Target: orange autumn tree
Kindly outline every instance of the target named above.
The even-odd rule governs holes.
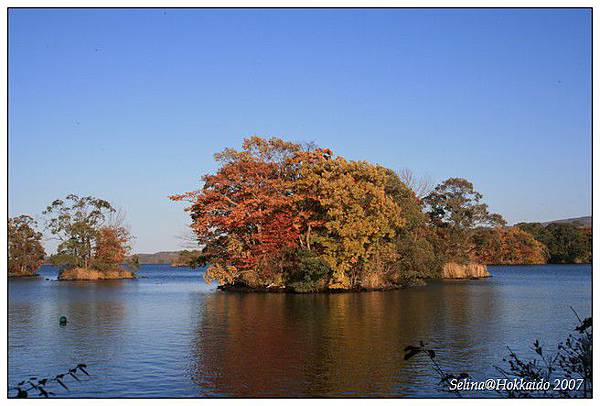
[[[521,264],[543,264],[547,262],[548,256],[547,248],[527,232],[517,227],[498,227],[494,228],[482,228],[475,231],[472,241],[471,259],[485,264],[508,265]]]
[[[216,280],[221,284],[243,283],[253,287],[282,283],[282,273],[283,263],[287,250],[297,247],[305,213],[298,208],[299,197],[292,192],[294,173],[290,159],[300,150],[301,146],[273,138],[267,141],[256,136],[244,141],[242,151],[228,149],[215,155],[215,159],[222,165],[216,174],[203,176],[204,187],[200,190],[170,197],[174,200],[187,200],[192,204],[189,208],[193,222],[192,227],[203,249],[202,256],[210,265],[206,273],[206,280]]]
[[[350,289],[360,287],[377,287],[370,283],[371,276],[370,265],[375,254],[394,246],[393,238],[406,223],[401,207],[387,191],[389,173],[386,168],[363,161],[349,161],[339,156],[334,158],[330,150],[318,150],[298,154],[296,161],[299,169],[296,187],[304,205],[312,209],[309,219],[313,221],[306,226],[308,231],[315,229],[308,240],[317,251],[324,262],[332,271],[328,287],[332,289]],[[381,273],[381,268],[373,271]]]
[[[126,257],[130,251],[130,244],[131,236],[129,232],[125,227],[117,226],[105,226],[98,230],[94,252],[92,259],[92,267],[101,271],[106,271],[116,269],[122,264],[126,262]]]

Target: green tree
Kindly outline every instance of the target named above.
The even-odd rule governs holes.
[[[587,237],[583,230],[572,224],[566,223],[552,223],[546,226],[545,231],[542,238],[542,242],[547,246],[550,254],[550,262],[555,263],[575,263],[584,262],[585,258],[588,257],[591,250],[591,246]]]
[[[67,269],[77,267],[90,268],[93,260],[95,245],[102,227],[105,223],[109,214],[116,212],[108,201],[89,196],[85,197],[69,194],[64,200],[58,199],[52,202],[43,213],[47,218],[47,226],[50,231],[59,241],[56,254],[52,256],[52,263]]]
[[[546,230],[543,224],[536,222],[530,223],[519,223],[514,226],[517,227],[530,234],[537,240],[541,242],[545,239]]]
[[[297,292],[305,293],[314,292],[318,292],[324,288],[330,276],[330,269],[317,254],[311,251],[300,249],[291,252],[285,267],[285,285]]]
[[[38,269],[44,261],[45,253],[44,249],[41,243],[42,238],[42,234],[34,229],[37,224],[31,216],[24,215],[8,219],[8,272],[9,276],[31,276],[36,275]]]
[[[470,251],[472,247],[472,238],[476,227],[487,227],[504,226],[505,222],[501,215],[489,213],[487,205],[481,202],[483,196],[475,190],[471,182],[461,178],[450,178],[438,185],[424,199],[428,212],[431,224],[439,229],[441,237],[444,241],[444,253],[448,260],[464,263],[468,261]]]
[[[406,221],[404,227],[398,228],[394,239],[393,266],[390,267],[391,274],[389,280],[394,284],[404,285],[413,283],[418,279],[428,277],[436,277],[441,269],[442,264],[435,254],[435,248],[431,241],[431,232],[427,226],[427,216],[423,211],[423,204],[420,195],[429,187],[425,181],[418,182],[410,170],[404,169],[400,174],[388,169],[385,191],[396,203],[400,207],[402,216]]]

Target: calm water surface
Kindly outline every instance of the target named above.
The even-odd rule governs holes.
[[[68,397],[320,396],[449,396],[436,390],[436,379],[426,359],[403,360],[403,347],[423,340],[438,348],[438,359],[448,371],[467,372],[474,378],[498,377],[492,365],[501,365],[507,346],[519,353],[529,355],[531,342],[538,338],[553,350],[577,323],[569,305],[583,317],[591,314],[591,265],[490,267],[493,279],[431,283],[425,287],[386,292],[305,295],[224,293],[202,282],[202,272],[162,265],[142,265],[138,280],[95,282],[57,282],[55,268],[43,266],[40,279],[9,280],[9,386],[31,376],[53,376],[79,363],[86,363],[94,379],[70,385],[70,392],[54,386],[57,396]],[[58,322],[63,314],[70,322],[61,328]]]

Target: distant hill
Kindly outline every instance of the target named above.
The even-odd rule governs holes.
[[[582,226],[580,227],[592,227],[592,217],[590,216],[584,216],[582,217],[570,218],[551,221],[542,223],[545,226],[552,223],[576,223],[580,225]]]
[[[139,258],[140,264],[170,264],[178,259],[179,255],[179,251],[163,251],[155,253],[149,254],[146,253],[136,254]]]

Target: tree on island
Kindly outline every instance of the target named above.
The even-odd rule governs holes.
[[[130,248],[129,244],[132,238],[129,232],[125,227],[119,226],[105,226],[98,229],[94,251],[91,263],[91,267],[102,271],[107,271],[113,269],[126,261],[126,256],[130,253]]]
[[[193,206],[189,208],[193,221],[193,229],[200,245],[204,247],[199,259],[202,264],[211,263],[206,273],[207,280],[217,280],[221,283],[232,283],[244,280],[247,284],[257,286],[279,282],[276,275],[281,275],[279,266],[285,257],[286,252],[299,244],[301,218],[306,214],[297,207],[297,196],[292,193],[292,168],[289,158],[299,151],[299,146],[279,140],[266,141],[258,138],[245,140],[243,151],[239,152],[229,148],[214,157],[223,167],[214,175],[208,175],[203,178],[205,183],[202,190],[171,197],[175,200],[189,200]]]
[[[435,228],[443,246],[442,251],[449,261],[461,263],[468,262],[473,246],[473,237],[477,229],[483,227],[500,227],[507,224],[501,215],[489,212],[487,204],[481,203],[482,195],[476,191],[471,183],[461,178],[450,178],[438,185],[424,199],[432,226]]]
[[[481,202],[483,196],[473,188],[473,184],[462,178],[451,178],[438,185],[424,199],[431,226],[436,235],[436,252],[446,262],[514,265],[512,264],[541,264],[546,263],[548,256],[548,251],[545,245],[536,240],[531,234],[517,227],[506,227],[506,222],[500,214],[490,213],[487,205]]]
[[[130,249],[131,236],[127,229],[121,225],[122,220],[116,215],[116,211],[108,201],[89,196],[85,197],[69,194],[64,200],[58,199],[51,203],[43,213],[47,218],[47,226],[50,231],[59,241],[56,254],[52,255],[51,259],[52,263],[61,267],[60,279],[104,279],[133,277],[132,273],[121,268]]]
[[[8,220],[8,274],[10,277],[23,276],[33,276],[37,275],[37,271],[44,261],[45,256],[45,252],[41,242],[43,234],[35,230],[37,224],[33,218],[27,215],[22,215]]]

